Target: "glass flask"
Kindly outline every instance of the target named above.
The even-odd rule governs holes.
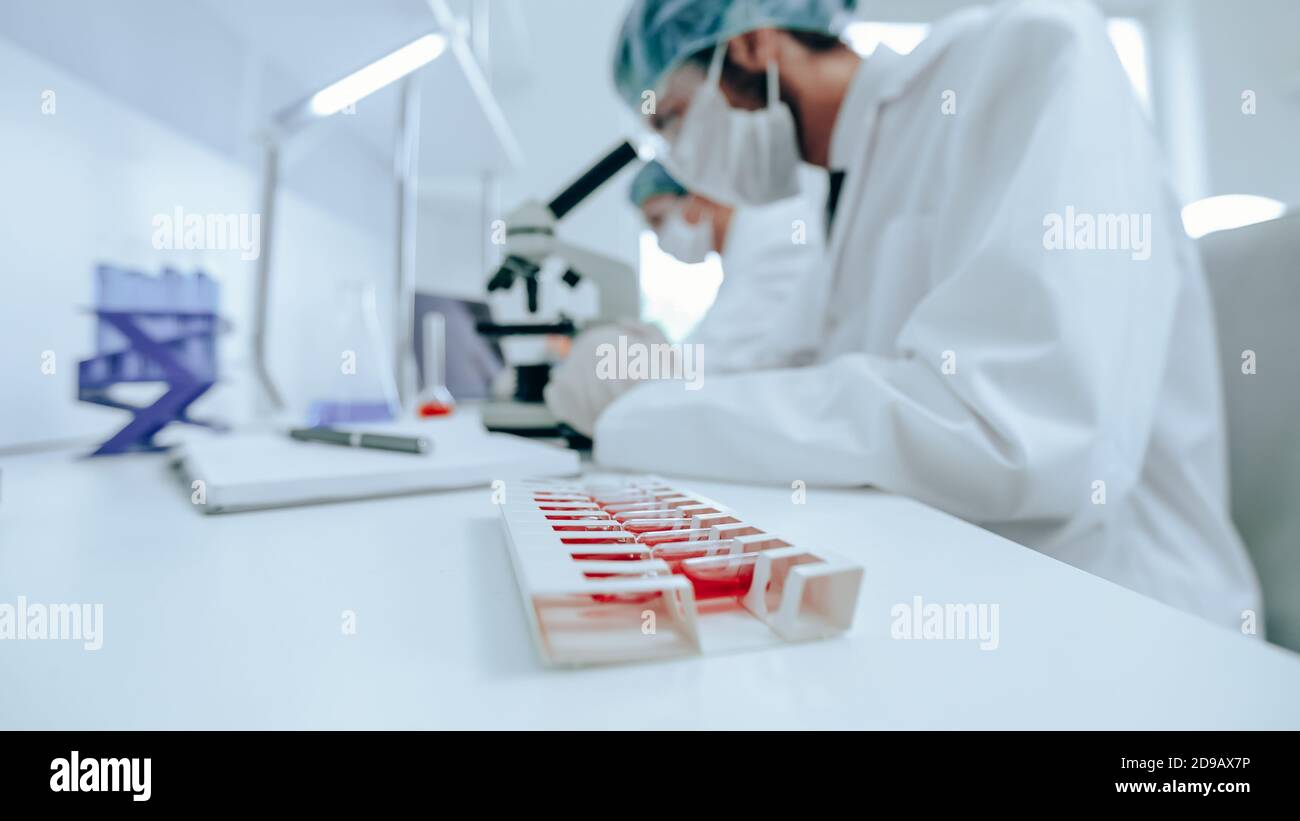
[[[312,426],[332,426],[353,423],[389,421],[399,416],[400,404],[390,362],[389,347],[380,331],[376,294],[373,284],[361,281],[346,281],[338,284],[332,328],[326,329],[330,356],[322,360],[321,373],[314,382],[306,422]]]

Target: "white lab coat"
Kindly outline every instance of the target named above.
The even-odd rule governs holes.
[[[1093,6],[1075,0],[1039,0],[964,11],[938,25],[916,51],[904,58],[883,49],[863,63],[837,119],[831,150],[831,167],[848,171],[824,271],[813,279],[799,310],[815,365],[730,376],[705,376],[702,390],[687,391],[678,383],[647,383],[621,396],[600,416],[595,433],[597,461],[618,468],[772,483],[875,487],[917,498],[1039,551],[1221,624],[1238,627],[1247,609],[1259,613],[1258,584],[1227,509],[1225,438],[1213,316],[1199,264],[1161,170],[1160,155]],[[1126,250],[1047,250],[1046,222],[1068,210],[1076,214],[1150,214],[1150,257]]]
[[[733,373],[784,364],[789,360],[793,340],[789,323],[789,306],[807,289],[809,278],[824,259],[825,245],[823,212],[825,195],[825,175],[813,171],[806,175],[802,195],[762,207],[739,208],[733,211],[721,257],[723,280],[709,310],[684,341],[701,346],[704,368],[711,374]]]

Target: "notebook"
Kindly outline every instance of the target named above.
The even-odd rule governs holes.
[[[416,455],[291,440],[284,432],[270,431],[224,435],[188,436],[178,447],[173,465],[191,488],[197,507],[209,514],[331,502],[490,485],[493,480],[541,475],[572,476],[581,470],[577,452],[505,434],[487,433],[470,417],[405,424],[350,426],[346,429],[426,437],[434,444],[429,454]]]

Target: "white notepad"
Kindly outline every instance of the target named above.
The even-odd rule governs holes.
[[[199,508],[209,514],[377,497],[489,485],[494,480],[533,476],[573,476],[581,470],[577,452],[515,436],[485,432],[471,420],[445,420],[399,425],[350,426],[346,429],[426,437],[434,443],[430,454],[419,455],[296,441],[280,432],[187,436],[177,450],[175,465],[189,483],[202,480],[207,502]]]

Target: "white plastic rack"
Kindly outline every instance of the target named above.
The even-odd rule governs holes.
[[[566,666],[649,660],[739,650],[834,636],[851,628],[863,568],[830,552],[805,548],[763,530],[716,501],[651,476],[607,481],[534,480],[512,484],[502,512],[517,581],[541,656],[547,664]]]

